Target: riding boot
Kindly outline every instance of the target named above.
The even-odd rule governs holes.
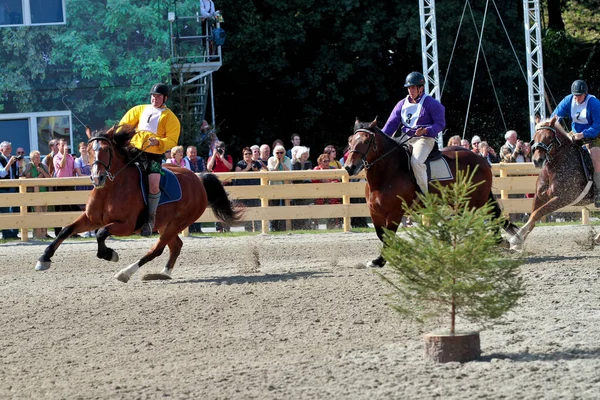
[[[600,208],[600,172],[594,172],[594,204],[596,208]]]
[[[155,220],[156,216],[156,212],[158,204],[160,197],[160,192],[155,194],[150,193],[148,197],[148,217],[147,221],[143,226],[140,234],[147,237],[151,235],[154,229]]]

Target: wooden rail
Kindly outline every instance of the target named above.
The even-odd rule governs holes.
[[[226,189],[232,199],[242,200],[249,199],[260,199],[260,207],[246,207],[243,221],[262,220],[262,233],[268,233],[269,220],[317,219],[324,218],[343,218],[343,230],[350,231],[350,217],[369,217],[368,205],[361,203],[355,204],[350,202],[350,198],[364,198],[365,182],[365,173],[351,179],[344,169],[338,170],[315,171],[263,172],[222,173],[216,174],[226,185]],[[13,187],[18,189],[17,193],[0,193],[0,207],[20,206],[20,213],[0,214],[0,229],[13,228],[20,229],[22,240],[27,241],[27,230],[33,228],[64,226],[75,220],[81,212],[48,212],[40,213],[28,211],[27,206],[77,205],[86,203],[90,190],[51,192],[27,192],[42,186],[89,186],[89,178],[85,177],[61,178],[0,180],[0,188]],[[494,177],[493,188],[495,194],[500,194],[500,202],[505,214],[531,212],[533,198],[509,198],[509,194],[523,195],[534,191],[538,170],[530,163],[504,164],[493,164]],[[339,198],[342,204],[330,205],[289,205],[291,199],[316,199],[318,198]],[[589,209],[584,207],[567,207],[559,210],[569,212],[582,212],[582,222],[587,223],[589,219]],[[213,222],[217,219],[209,208],[197,222]],[[260,179],[260,185],[239,185],[239,179]],[[286,206],[269,206],[268,200],[285,199]],[[334,179],[340,182],[326,183],[311,183],[322,179]],[[282,184],[272,184],[277,182],[285,182]]]

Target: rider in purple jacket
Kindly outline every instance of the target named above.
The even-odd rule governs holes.
[[[423,194],[428,194],[428,183],[425,162],[436,143],[435,139],[445,127],[445,108],[439,101],[424,93],[425,78],[420,72],[411,72],[406,78],[404,87],[408,88],[408,96],[397,103],[382,130],[386,135],[391,136],[400,128],[401,132],[409,137],[408,143],[412,144],[413,148],[411,163],[417,183]]]

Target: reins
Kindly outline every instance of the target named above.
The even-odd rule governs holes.
[[[112,181],[127,167],[143,154],[143,153],[150,145],[150,144],[144,148],[134,157],[130,160],[120,169],[115,173],[113,174],[109,171],[112,165],[114,148],[113,144],[113,140],[105,137],[93,137],[88,140],[88,145],[95,141],[102,141],[108,143],[110,147],[108,153],[109,151],[109,158],[108,165],[103,162],[96,157],[92,167],[97,164],[102,165],[105,169],[107,178]]]

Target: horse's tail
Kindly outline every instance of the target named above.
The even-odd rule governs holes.
[[[497,219],[502,217],[502,210],[498,202],[494,196],[492,191],[490,190],[489,196],[489,200],[493,207],[494,218]],[[507,219],[505,219],[502,225],[502,227],[509,235],[514,236],[518,232],[519,228],[514,224]]]
[[[214,175],[214,174],[206,173],[202,175],[202,181],[206,191],[209,205],[218,219],[226,223],[230,224],[239,220],[242,215],[242,211],[234,202],[230,200],[220,180]]]

